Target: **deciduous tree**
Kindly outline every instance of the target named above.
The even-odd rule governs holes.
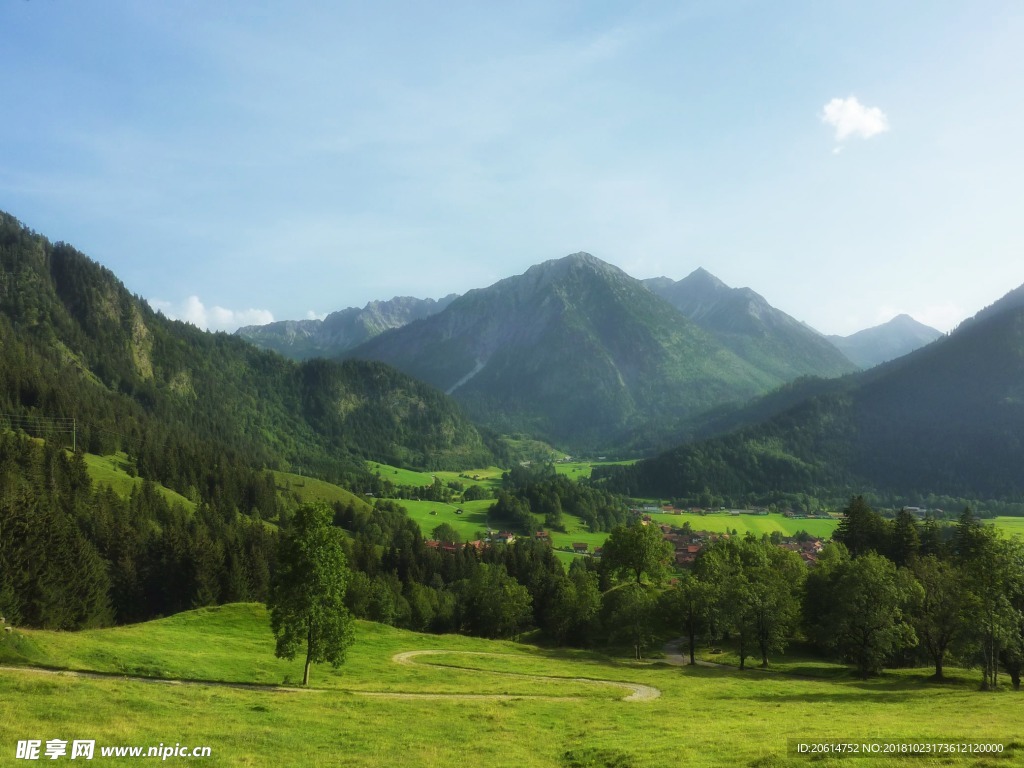
[[[343,532],[331,524],[332,511],[324,504],[306,504],[299,508],[281,539],[278,563],[268,606],[271,613],[271,625],[276,638],[276,656],[292,660],[303,644],[307,646],[302,685],[308,684],[310,666],[314,662],[329,662],[336,668],[343,663],[347,649],[354,640],[352,619],[344,603],[348,574],[343,548]]]
[[[653,524],[645,525],[639,521],[629,526],[618,526],[613,529],[603,548],[602,565],[611,574],[624,574],[634,579],[638,586],[642,585],[642,578],[645,574],[653,583],[659,583],[664,577],[673,552],[671,544],[664,539],[660,528]]]

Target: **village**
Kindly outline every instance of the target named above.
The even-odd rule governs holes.
[[[644,526],[655,525],[660,528],[664,540],[672,544],[675,565],[682,567],[691,567],[704,547],[721,539],[727,539],[742,534],[694,529],[688,521],[679,526],[656,522],[651,515],[652,512],[660,513],[681,514],[682,510],[667,505],[662,507],[645,506],[631,510]],[[789,537],[776,531],[766,536],[773,545],[797,553],[808,566],[814,565],[825,543],[824,539],[801,531]],[[510,545],[522,537],[510,531],[497,531],[489,529],[474,540],[463,543],[447,542],[431,539],[424,542],[427,547],[440,551],[451,553],[468,546],[478,553],[491,546],[500,545]],[[603,553],[603,546],[591,547],[588,542],[575,541],[568,545],[563,545],[559,548],[575,555],[600,559]],[[553,546],[550,531],[538,530],[531,535],[533,539]],[[735,517],[741,514],[768,515],[766,510],[730,510],[725,513]],[[794,518],[812,518],[816,516],[785,512],[784,516]]]

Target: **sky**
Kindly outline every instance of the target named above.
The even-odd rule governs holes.
[[[906,313],[945,332],[1024,282],[1024,55],[1024,4],[1017,2],[870,1],[680,2],[316,2],[77,0],[11,0],[0,5],[0,207],[49,239],[66,241],[113,271],[134,292],[165,313],[210,329],[309,317],[398,295],[432,298],[485,286],[547,260],[584,250],[638,277],[683,277],[702,266],[731,286],[753,288],[775,306],[825,333],[848,334]]]

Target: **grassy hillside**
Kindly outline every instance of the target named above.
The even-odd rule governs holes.
[[[11,758],[18,739],[92,738],[99,746],[172,744],[209,745],[213,754],[201,764],[219,766],[448,766],[468,764],[530,767],[619,766],[650,768],[689,766],[801,766],[808,760],[785,756],[789,739],[969,739],[1008,742],[1020,758],[1024,713],[1014,694],[986,695],[976,692],[973,678],[938,687],[925,684],[922,672],[892,673],[865,683],[848,679],[818,680],[763,673],[627,662],[580,652],[552,652],[529,646],[448,636],[426,636],[361,622],[347,664],[337,671],[315,667],[311,692],[293,692],[199,685],[158,685],[133,679],[47,675],[27,670],[0,669],[0,749]],[[264,608],[247,604],[195,611],[142,625],[77,633],[30,632],[14,636],[36,663],[101,672],[172,676],[201,681],[277,683],[299,679],[302,663],[275,660]],[[623,689],[578,678],[654,686],[661,695],[646,701],[623,701]],[[913,761],[915,766],[959,765],[998,766],[1015,764],[1011,757],[981,759]],[[402,666],[391,659],[396,653],[417,650],[445,651]],[[905,760],[857,759],[857,766],[903,766]],[[813,761],[821,766],[846,765],[839,759]],[[0,640],[0,650],[13,644],[11,635]]]
[[[273,471],[278,492],[288,498],[298,503],[321,501],[331,504],[338,502],[345,504],[352,504],[359,508],[368,508],[367,503],[350,491],[328,482],[287,472]]]
[[[110,486],[121,498],[129,498],[133,490],[142,487],[144,479],[129,473],[129,463],[126,455],[123,452],[108,456],[102,456],[86,453],[84,459],[89,471],[89,475],[96,486]],[[172,505],[179,504],[189,511],[194,511],[196,503],[173,490],[157,484],[155,489]]]

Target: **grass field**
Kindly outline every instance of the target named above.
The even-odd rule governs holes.
[[[317,501],[321,501],[331,504],[338,502],[345,504],[352,503],[359,507],[368,508],[367,504],[355,494],[336,485],[320,480],[285,472],[273,471],[279,494],[290,495],[301,503]]]
[[[128,473],[127,455],[121,453],[109,456],[102,456],[91,454],[84,454],[84,459],[91,479],[96,486],[110,486],[117,495],[123,498],[129,498],[134,488],[141,488],[144,482],[142,478],[134,477]],[[195,510],[195,503],[178,493],[161,485],[155,485],[156,490],[172,505],[179,504],[191,512]]]
[[[556,473],[569,477],[570,479],[577,480],[583,478],[590,478],[593,467],[598,466],[621,465],[630,465],[636,463],[637,459],[631,460],[608,462],[602,462],[598,461],[590,462],[559,462],[555,464]]]
[[[455,481],[467,487],[474,485],[493,491],[500,488],[502,476],[506,470],[494,466],[485,468],[472,469],[459,472],[449,471],[440,471],[433,473],[445,483]]]
[[[382,480],[387,480],[395,485],[415,487],[428,486],[434,482],[434,476],[430,473],[406,469],[371,461],[366,461],[367,467],[371,473],[380,476]]]
[[[992,524],[1000,531],[1009,536],[1024,536],[1024,518],[1020,517],[1013,517],[1002,516],[989,520],[984,520],[983,522]]]
[[[480,500],[454,504],[430,501],[415,501],[400,499],[394,501],[406,509],[410,518],[416,521],[425,537],[429,537],[433,529],[442,523],[448,523],[458,532],[464,541],[475,539],[477,533],[484,533],[487,528],[487,511],[494,502],[490,500]],[[457,514],[457,510],[462,510],[462,514]]]
[[[977,693],[973,677],[938,687],[925,681],[925,670],[893,673],[865,682],[845,678],[817,680],[785,675],[626,661],[582,652],[544,650],[525,645],[452,636],[422,635],[359,622],[356,642],[342,668],[314,666],[311,691],[260,690],[199,684],[162,685],[135,679],[42,674],[24,669],[0,669],[0,764],[12,764],[19,739],[96,739],[96,765],[122,765],[125,760],[99,758],[101,745],[209,745],[213,756],[204,760],[169,758],[167,764],[230,766],[463,766],[674,768],[681,766],[974,766],[990,768],[1020,764],[1024,715],[1019,693]],[[0,658],[9,663],[16,643],[24,662],[89,671],[236,683],[293,683],[301,677],[301,661],[276,660],[264,608],[257,605],[234,605],[195,611],[136,626],[76,633],[27,632],[0,638]],[[788,740],[938,739],[1010,742],[1013,757],[914,759],[815,759],[787,756]],[[623,701],[623,689],[581,678],[656,687],[660,697],[642,701]],[[443,651],[405,666],[391,660],[396,653],[417,650]]]
[[[786,536],[791,536],[802,530],[814,536],[828,539],[838,525],[838,519],[801,519],[787,518],[780,514],[758,515],[740,515],[734,516],[727,513],[721,513],[702,515],[690,513],[674,514],[653,513],[652,520],[681,528],[685,522],[689,522],[693,530],[702,530],[719,533],[736,530],[740,536],[751,530],[758,537],[765,533],[770,534],[777,531]]]

